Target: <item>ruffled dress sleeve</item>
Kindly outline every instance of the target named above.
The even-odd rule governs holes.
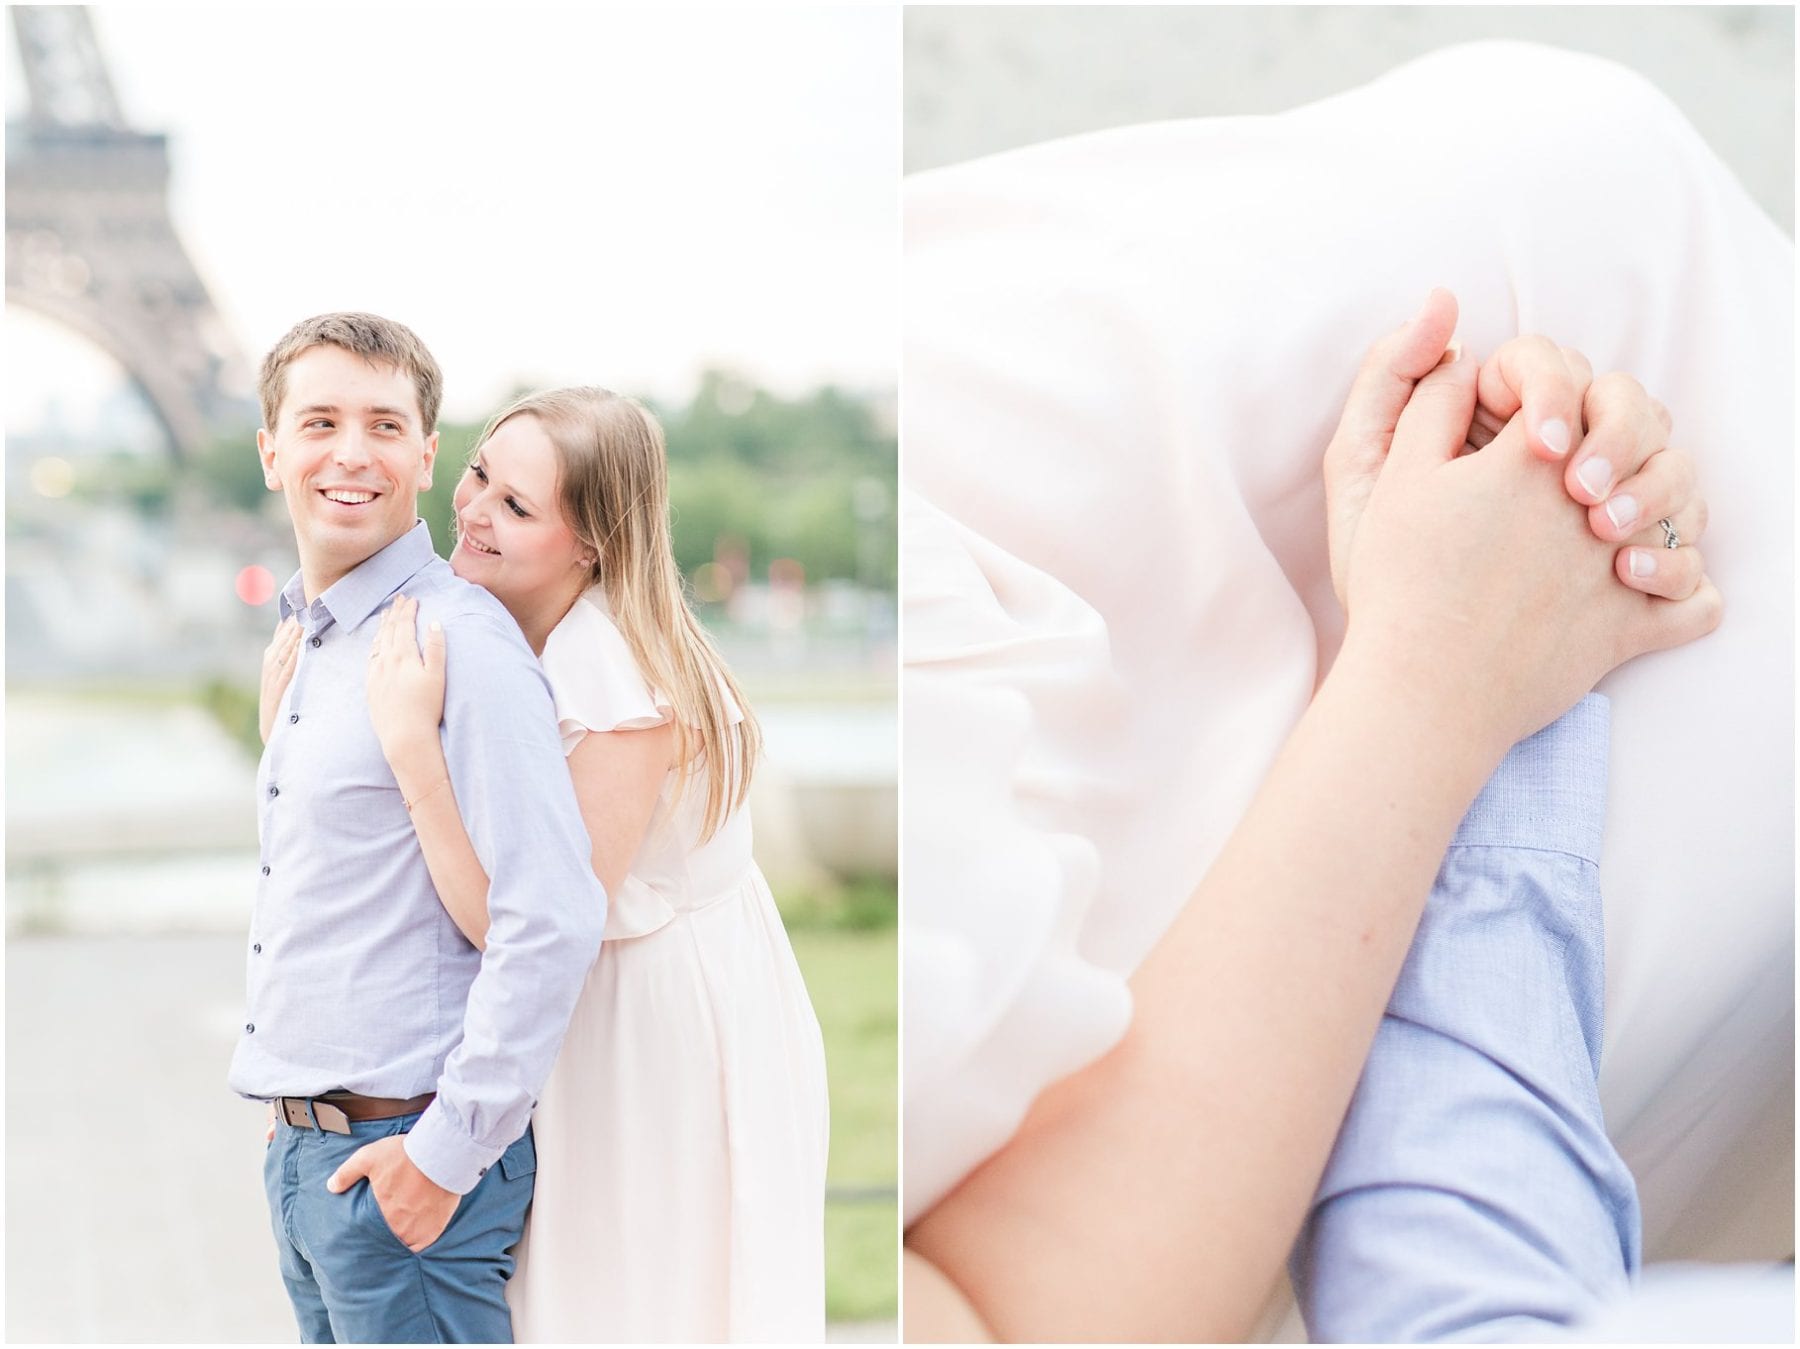
[[[550,684],[564,752],[570,755],[589,733],[651,729],[669,722],[676,714],[669,698],[646,681],[625,638],[613,620],[602,587],[594,586],[579,599],[547,639],[541,662]],[[676,911],[669,892],[671,869],[652,864],[645,871],[642,851],[627,876],[609,897],[604,939],[610,941],[645,936],[670,922]],[[652,819],[647,847],[653,851],[685,845],[656,840],[666,802]],[[742,711],[726,692],[727,714],[732,723],[742,720]],[[669,823],[679,837],[684,825],[678,817]]]
[[[674,708],[667,696],[647,683],[624,636],[612,618],[602,586],[594,586],[580,598],[547,639],[541,662],[552,689],[565,754],[571,753],[587,733],[651,729],[674,719]],[[722,685],[728,724],[740,723],[744,714]]]
[[[585,593],[548,637],[541,662],[551,686],[565,755],[572,752],[588,732],[650,729],[671,720],[674,709],[663,693],[648,686],[624,637],[610,616],[600,586]]]
[[[541,662],[551,686],[564,754],[571,754],[589,732],[650,729],[669,720],[674,713],[667,699],[646,683],[624,637],[611,618],[602,590],[596,586],[580,598],[547,639]],[[667,897],[641,875],[629,874],[609,896],[604,939],[610,941],[647,935],[671,922],[675,911]]]

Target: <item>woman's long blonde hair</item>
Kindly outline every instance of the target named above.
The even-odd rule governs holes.
[[[562,513],[573,533],[596,554],[588,584],[602,583],[615,621],[645,678],[674,707],[678,797],[688,789],[698,764],[704,767],[707,795],[700,838],[708,839],[745,800],[761,744],[761,731],[740,688],[688,604],[683,579],[674,558],[670,531],[665,438],[658,420],[637,401],[597,387],[572,387],[525,395],[497,413],[481,434],[476,451],[510,418],[527,415],[540,422],[558,456]],[[743,712],[741,722],[731,723],[728,698]]]

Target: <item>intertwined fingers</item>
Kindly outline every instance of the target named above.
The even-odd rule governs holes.
[[[1581,439],[1584,396],[1593,378],[1591,365],[1578,351],[1558,346],[1545,336],[1525,335],[1506,343],[1481,367],[1476,414],[1468,442],[1478,448],[1488,444],[1523,407],[1527,448],[1543,460],[1561,461]]]
[[[1373,343],[1362,360],[1322,463],[1326,489],[1328,548],[1333,584],[1341,602],[1346,594],[1351,540],[1387,457],[1396,426],[1418,382],[1444,358],[1459,313],[1454,295],[1442,288],[1433,289],[1414,318]]]
[[[1707,524],[1705,500],[1699,496],[1696,467],[1690,454],[1672,447],[1653,452],[1633,475],[1618,484],[1603,502],[1589,508],[1590,524],[1598,538],[1622,542],[1642,533],[1658,519],[1679,517],[1675,524],[1683,540],[1698,542]]]
[[[1704,558],[1697,547],[1685,544],[1673,549],[1660,546],[1632,546],[1620,550],[1615,563],[1619,578],[1628,585],[1647,594],[1673,600],[1685,600],[1696,593],[1706,579]]]
[[[1454,459],[1464,447],[1476,400],[1478,375],[1471,361],[1461,356],[1438,366],[1418,382],[1397,421],[1389,451],[1389,465],[1400,472],[1411,472]]]
[[[1697,582],[1685,596],[1672,598],[1648,595],[1644,601],[1640,650],[1664,650],[1685,644],[1714,631],[1722,621],[1723,601],[1720,592],[1711,580],[1700,574]],[[1685,548],[1669,552],[1666,556],[1675,557],[1690,550]]]
[[[1433,290],[1417,316],[1371,345],[1360,365],[1332,442],[1338,455],[1373,459],[1377,468],[1416,382],[1437,366],[1454,329],[1458,310],[1453,296],[1440,288]]]
[[[1680,503],[1672,506],[1667,500],[1646,510],[1646,527],[1631,535],[1615,559],[1619,579],[1644,593],[1669,599],[1683,600],[1697,593],[1705,579],[1704,557],[1694,545],[1704,536],[1709,522],[1707,503],[1692,487],[1691,463],[1684,470],[1687,485],[1679,491]],[[1678,464],[1687,459],[1679,451],[1665,451],[1651,459],[1650,464],[1672,455]]]
[[[1577,454],[1572,456],[1566,472],[1566,486],[1574,499],[1589,505],[1603,503],[1624,480],[1637,474],[1650,457],[1666,447],[1673,423],[1665,406],[1649,396],[1641,384],[1627,373],[1613,371],[1595,378],[1587,390],[1583,409],[1589,431]]]

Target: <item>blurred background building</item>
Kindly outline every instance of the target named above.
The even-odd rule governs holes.
[[[896,1071],[895,380],[899,31],[896,11],[777,10],[704,16],[556,8],[337,11],[271,6],[11,7],[8,13],[6,403],[8,1338],[28,1340],[291,1340],[294,1325],[273,1259],[258,1176],[263,1114],[223,1085],[236,1030],[255,865],[256,679],[279,588],[298,565],[282,499],[264,490],[255,454],[254,363],[295,320],[332,309],[373,309],[414,326],[446,368],[442,453],[459,461],[487,416],[518,388],[596,382],[648,400],[668,429],[677,551],[699,609],[757,706],[769,746],[752,798],[759,857],[781,902],[826,1033],[833,1092],[828,1308],[839,1338],[892,1338],[896,1271]],[[420,505],[446,552],[452,471]]]

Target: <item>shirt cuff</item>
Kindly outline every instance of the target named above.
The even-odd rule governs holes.
[[[1469,809],[1451,842],[1451,848],[1478,846],[1525,848],[1566,853],[1598,865],[1605,815],[1610,715],[1610,702],[1604,694],[1590,693],[1556,721],[1512,748]]]
[[[461,1130],[439,1098],[432,1101],[414,1126],[405,1136],[403,1146],[410,1160],[434,1184],[459,1195],[470,1192],[505,1149],[481,1145]]]

